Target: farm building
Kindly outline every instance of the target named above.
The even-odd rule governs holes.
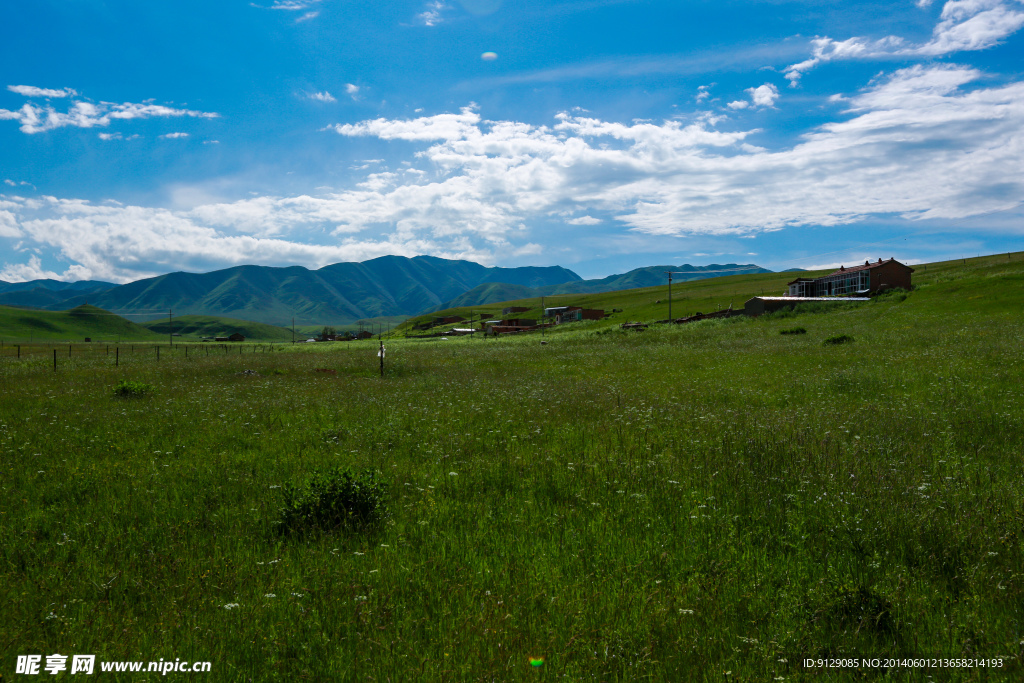
[[[502,315],[505,316],[512,314],[518,313],[525,312],[530,309],[526,307],[517,306],[513,306],[502,309]]]
[[[434,317],[434,324],[443,324],[441,325],[453,324],[466,321],[466,319],[461,316],[447,316],[443,317]]]
[[[753,297],[745,303],[744,314],[754,317],[787,308],[791,308],[798,304],[810,302],[816,302],[837,303],[855,301],[870,301],[869,297],[798,297],[794,296],[772,297]]]
[[[858,295],[863,296],[873,294],[881,290],[892,288],[910,289],[913,269],[891,258],[885,262],[880,258],[874,264],[866,260],[864,264],[849,268],[843,267],[833,273],[817,278],[798,278],[788,284],[787,296],[803,298]]]
[[[583,320],[600,320],[605,317],[604,310],[598,309],[584,309],[580,307],[571,306],[566,308],[556,315],[556,324],[560,324]]]

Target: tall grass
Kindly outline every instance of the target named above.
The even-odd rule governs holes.
[[[998,300],[979,274],[928,283],[904,299],[840,311],[652,327],[641,335],[593,323],[556,331],[542,347],[537,337],[388,343],[386,377],[380,379],[375,340],[245,355],[178,355],[116,367],[104,356],[73,358],[55,372],[43,362],[5,358],[0,366],[0,599],[6,609],[0,631],[0,672],[12,676],[16,654],[91,653],[109,660],[212,660],[211,680],[594,680],[760,680],[817,678],[800,665],[804,656],[903,656],[1003,657],[1004,669],[933,672],[936,680],[1013,678],[1022,675],[1024,484],[1024,320],[1006,277]],[[392,516],[378,529],[284,536],[278,530],[285,485],[337,467],[378,472]],[[118,400],[110,390],[121,379],[152,385],[144,401]],[[925,676],[904,670],[823,673],[824,680]],[[848,332],[857,343],[824,347],[821,340]],[[784,338],[778,331],[796,322],[808,333]]]

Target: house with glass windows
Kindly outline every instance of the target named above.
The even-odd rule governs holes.
[[[880,257],[876,263],[869,262],[848,268],[844,266],[830,274],[817,278],[798,278],[788,284],[787,296],[804,298],[838,296],[869,296],[881,290],[894,288],[911,289],[911,276],[913,269],[891,258],[884,262]]]

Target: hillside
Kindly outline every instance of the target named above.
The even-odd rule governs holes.
[[[106,291],[116,286],[111,283],[96,281],[63,282],[50,279],[44,279],[17,283],[0,281],[0,305],[28,307],[55,310],[68,308],[66,302],[73,298],[88,299],[88,295]]]
[[[524,286],[501,283],[488,283],[479,285],[449,302],[440,308],[444,309],[486,305],[498,302],[525,299],[535,296],[536,289]]]
[[[171,310],[180,315],[190,314],[236,318],[290,327],[293,317],[298,324],[342,325],[362,319],[383,316],[407,316],[437,307],[482,283],[496,280],[529,287],[552,285],[581,279],[574,272],[560,267],[534,268],[488,268],[477,263],[420,256],[413,258],[386,256],[361,263],[340,263],[313,270],[298,266],[280,268],[246,265],[203,274],[173,273],[125,284],[103,292],[80,295],[64,302],[48,304],[48,308],[88,302],[119,313],[151,313],[154,320]]]
[[[144,327],[95,306],[83,305],[66,311],[39,311],[0,306],[0,337],[7,343],[37,341],[83,341],[87,336],[94,341],[158,341],[161,337]]]
[[[543,296],[557,296],[568,294],[598,293],[665,285],[667,281],[666,271],[673,271],[673,283],[679,283],[703,279],[717,278],[725,275],[767,273],[773,272],[753,264],[712,264],[705,266],[694,266],[685,264],[680,266],[667,265],[638,268],[621,274],[614,274],[601,279],[581,280],[530,288],[509,289],[504,293],[498,290],[477,287],[440,306],[436,310],[488,304],[497,302]]]
[[[292,341],[292,333],[290,329],[238,319],[195,315],[183,315],[170,321],[166,319],[140,324],[145,328],[166,338],[172,331],[187,339],[198,339],[206,337],[228,336],[236,332],[245,336],[247,341]]]
[[[767,272],[703,278],[672,285],[672,317],[679,317],[698,312],[709,313],[731,305],[741,309],[746,300],[755,295],[779,295],[794,277],[792,273]],[[543,302],[545,307],[574,305],[586,308],[603,309],[612,315],[606,319],[618,323],[628,321],[665,319],[669,317],[668,284],[658,286],[635,288],[608,292],[544,295]],[[396,329],[395,334],[403,334],[412,330],[414,325],[426,322],[438,315],[460,315],[468,317],[474,304],[466,304],[411,318]],[[496,307],[517,306],[528,307],[528,311],[517,314],[518,317],[537,319],[541,318],[541,296],[536,294],[529,297],[490,303]],[[623,309],[620,313],[611,314],[612,309]]]
[[[755,296],[778,296],[784,292],[786,284],[797,276],[794,271],[774,273],[767,272],[702,279],[672,285],[672,317],[677,318],[700,312],[709,313],[732,306],[736,309],[742,309],[746,300]],[[604,324],[617,324],[628,321],[655,321],[669,318],[669,290],[667,284],[657,286],[609,292],[544,296],[545,307],[572,305],[603,310],[611,314]],[[1013,253],[962,260],[915,265],[913,280],[916,288],[926,288],[937,284],[970,277],[976,274],[990,273],[989,268],[1015,282],[1021,278],[1021,253]],[[397,336],[412,332],[412,327],[442,315],[460,315],[468,317],[472,310],[471,306],[465,305],[411,318],[393,331]],[[541,296],[492,303],[497,307],[524,306],[530,309],[517,317],[540,319],[541,315]],[[995,297],[999,297],[999,288],[993,275],[984,275],[976,285],[980,292],[990,292]],[[832,271],[828,269],[819,271],[799,271],[799,277],[816,277]],[[984,300],[970,304],[976,306],[987,305]],[[622,309],[617,313],[610,313],[614,309]],[[1001,268],[1011,269],[1004,273]]]

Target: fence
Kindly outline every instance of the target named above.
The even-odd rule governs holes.
[[[268,353],[281,350],[288,343],[228,343],[174,344],[144,343],[110,344],[102,342],[68,343],[42,342],[14,343],[0,342],[0,362],[46,360],[52,356],[54,372],[58,369],[62,361],[81,359],[96,360],[108,359],[110,364],[116,366],[128,362],[161,362],[161,354],[165,360],[171,358],[190,358]]]

